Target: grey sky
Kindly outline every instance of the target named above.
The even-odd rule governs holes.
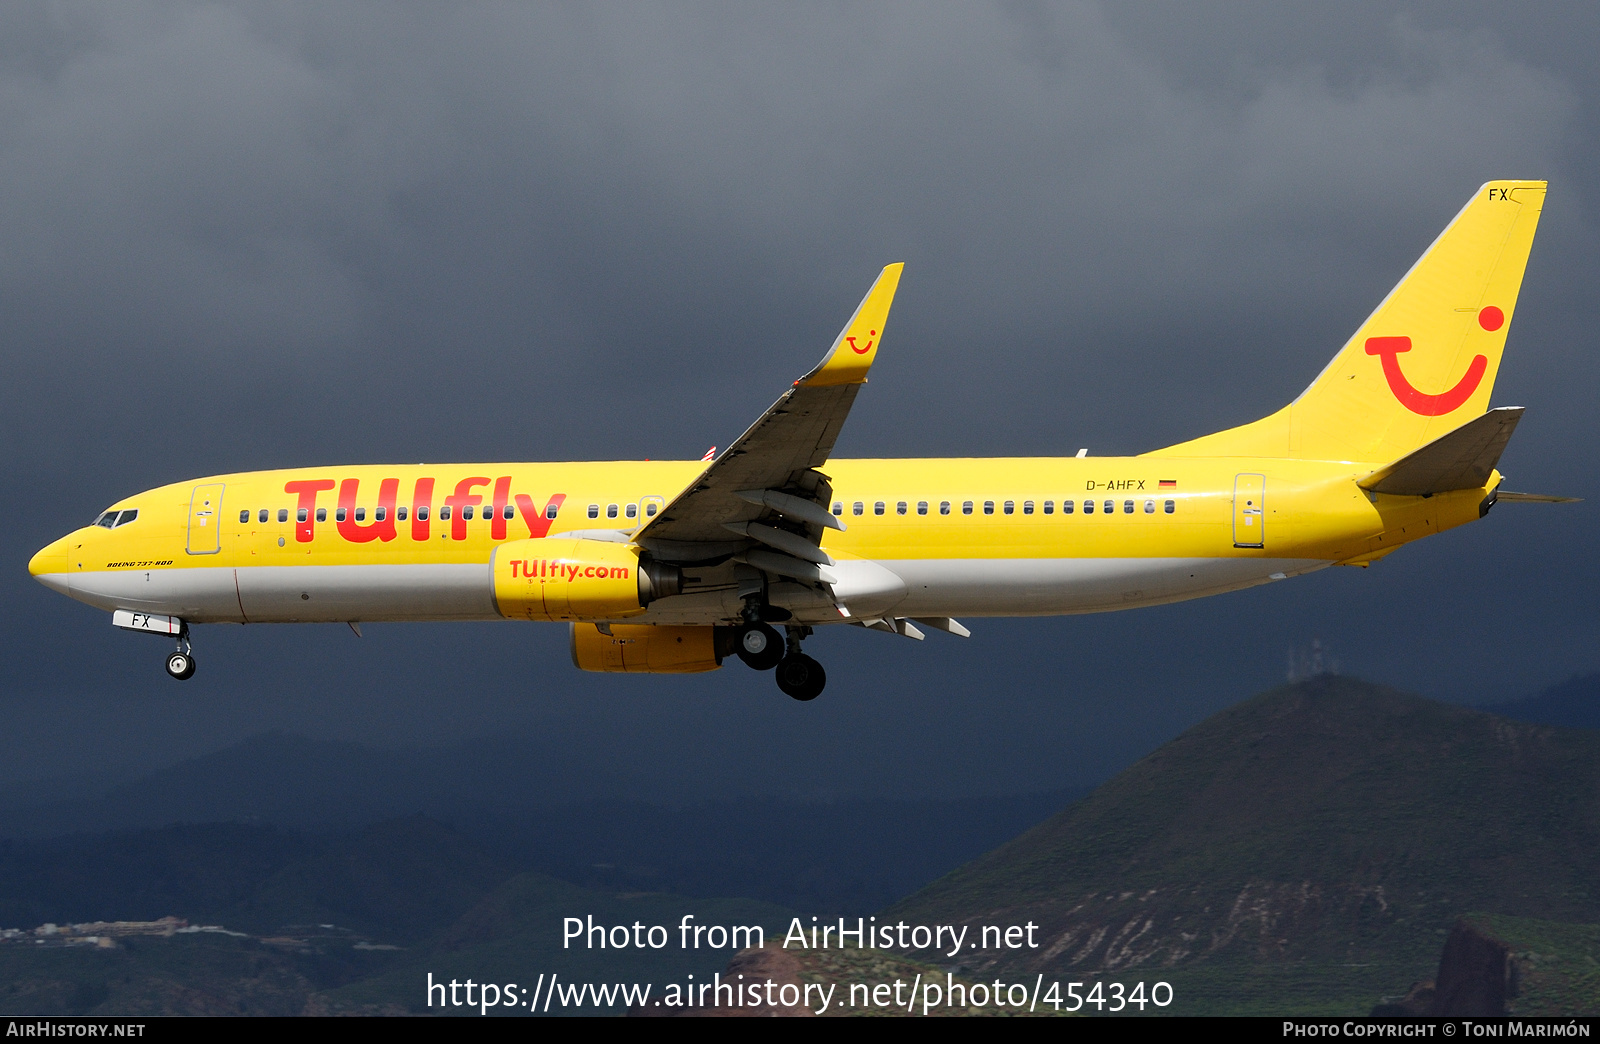
[[[825,699],[800,710],[737,664],[704,679],[593,679],[570,669],[558,628],[371,627],[362,642],[332,627],[200,630],[196,681],[176,687],[159,671],[159,649],[27,580],[27,555],[118,497],[164,482],[237,469],[346,461],[691,457],[730,439],[821,353],[884,262],[908,262],[881,358],[840,443],[842,455],[1134,453],[1260,416],[1297,394],[1483,180],[1548,176],[1552,188],[1495,399],[1531,408],[1503,464],[1513,487],[1594,497],[1596,78],[1590,51],[1600,19],[1589,7],[1469,5],[418,5],[45,3],[0,8],[0,420],[13,513],[3,536],[6,686],[0,704],[0,778],[173,757],[264,728],[420,744],[556,714],[591,723],[597,745],[617,731],[678,736],[658,752],[662,779],[684,776],[672,750],[821,765],[772,776],[775,789],[1029,788],[1090,779],[1202,715],[1279,678],[1287,645],[1323,635],[1350,671],[1444,697],[1488,700],[1597,668],[1593,508],[1500,507],[1485,523],[1417,545],[1368,571],[1338,570],[1272,588],[1143,613],[1031,622],[979,621],[969,644],[935,636],[922,645],[853,632],[818,637],[832,680]]]

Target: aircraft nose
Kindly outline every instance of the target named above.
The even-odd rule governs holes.
[[[67,542],[65,538],[53,542],[36,553],[29,562],[29,573],[45,585],[59,590],[65,586],[68,568]]]

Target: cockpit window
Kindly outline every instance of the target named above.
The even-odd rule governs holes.
[[[130,523],[138,517],[138,509],[127,509],[121,511],[109,510],[102,513],[95,521],[94,525],[109,529]]]

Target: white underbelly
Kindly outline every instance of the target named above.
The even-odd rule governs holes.
[[[68,581],[71,597],[105,609],[127,609],[174,615],[195,623],[222,622],[244,623],[502,619],[494,606],[488,564],[385,565],[347,566],[278,566],[170,569],[139,572],[72,574]]]
[[[1036,616],[1093,613],[1160,604],[1240,589],[1319,569],[1331,563],[1322,560],[1247,558],[1058,558],[1050,559],[921,559],[853,563],[865,579],[840,586],[841,599],[790,581],[771,586],[771,602],[791,611],[799,622],[822,624],[883,616],[916,617]],[[106,610],[123,609],[174,615],[194,623],[502,620],[495,607],[488,564],[216,567],[64,575],[70,596]],[[741,603],[732,591],[665,598],[633,621],[684,624],[721,623],[736,619]],[[841,600],[851,615],[838,612]]]
[[[1320,559],[1222,558],[1075,558],[1025,559],[905,560],[879,562],[905,580],[908,594],[893,609],[894,616],[1031,616],[1093,613],[1161,604],[1241,589],[1317,570],[1331,564]]]
[[[1317,570],[1332,563],[1323,560],[1247,558],[1055,558],[1047,559],[989,559],[881,560],[868,563],[839,562],[836,572],[849,573],[836,601],[822,591],[791,582],[773,584],[768,591],[770,602],[793,613],[796,621],[815,625],[885,617],[949,617],[1040,616],[1094,613],[1162,604],[1241,589]],[[736,621],[741,604],[733,590],[663,599],[635,622],[692,624]],[[863,565],[900,581],[890,586],[875,577],[869,586],[854,574]],[[837,605],[843,604],[850,615],[841,614]]]

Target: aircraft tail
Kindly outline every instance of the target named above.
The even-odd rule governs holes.
[[[1546,191],[1544,181],[1494,181],[1479,190],[1310,386],[1290,405],[1262,420],[1153,452],[1152,456],[1250,456],[1381,462],[1395,461],[1486,413]]]

